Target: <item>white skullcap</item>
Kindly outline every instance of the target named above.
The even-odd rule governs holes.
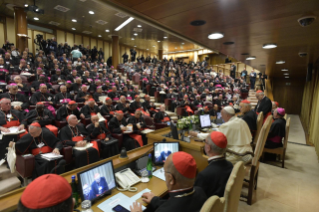
[[[235,109],[234,111],[233,107],[229,106],[227,106],[223,108],[227,113],[231,115],[235,115]]]

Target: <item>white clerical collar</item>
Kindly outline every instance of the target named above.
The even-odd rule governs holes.
[[[213,156],[208,159],[208,161],[209,161],[219,158],[223,158],[225,156],[223,155],[215,155],[217,156]]]
[[[174,190],[168,191],[171,193],[183,191],[191,189],[193,187],[188,187],[190,188],[186,188]]]

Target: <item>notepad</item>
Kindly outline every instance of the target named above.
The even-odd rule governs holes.
[[[4,135],[15,135],[25,132],[25,129],[19,131],[18,128],[20,127],[16,126],[14,126],[6,129],[10,130],[10,132],[6,132],[2,131],[0,132]]]
[[[52,153],[49,153],[41,154],[41,157],[47,160],[52,161],[50,160],[54,160],[64,157],[61,155],[57,155],[51,152]]]

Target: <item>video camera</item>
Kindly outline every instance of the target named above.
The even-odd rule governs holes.
[[[39,34],[37,34],[35,39],[34,40],[34,44],[38,45],[40,48],[40,50],[44,50],[43,49],[42,43],[41,43],[43,39],[43,35]]]

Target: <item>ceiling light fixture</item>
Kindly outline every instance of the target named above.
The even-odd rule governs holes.
[[[98,35],[98,37],[103,37],[100,35]]]
[[[153,47],[155,47],[154,45]]]
[[[89,11],[89,14],[96,14],[92,11]]]
[[[148,51],[150,49],[145,49]]]
[[[279,61],[276,61],[276,64],[284,64],[286,62],[282,60]]]
[[[133,20],[135,19],[132,17],[131,17],[129,18],[119,26],[115,29],[115,31],[119,31],[121,29]]]
[[[137,25],[137,27],[141,28],[142,26],[141,25]]]
[[[246,60],[253,60],[257,58],[254,56],[249,56],[251,57],[247,57]]]
[[[106,29],[105,32],[109,32],[111,30]]]
[[[283,69],[280,71],[288,71],[288,69]]]
[[[134,32],[134,36],[137,36],[139,34],[135,33]]]
[[[158,41],[156,42],[160,42],[162,41]]]
[[[289,73],[284,73],[284,75],[289,75]]]
[[[166,35],[165,37],[162,38],[167,39]]]
[[[133,46],[136,47],[138,46]]]
[[[30,5],[26,4],[23,6],[27,7]]]
[[[76,28],[72,28],[72,30],[76,30]]]
[[[265,49],[270,49],[278,47],[277,46],[277,44],[264,44],[263,47]]]
[[[131,38],[131,40],[136,40],[133,38]]]
[[[184,43],[181,44],[184,45]]]
[[[225,36],[221,33],[211,33],[213,34],[209,34],[208,37],[210,39],[220,39],[224,37]]]
[[[39,20],[39,18],[35,17],[34,16],[34,20]]]
[[[177,47],[174,48],[177,49]]]
[[[289,76],[284,77],[287,78],[289,78]]]
[[[76,19],[72,19],[72,22],[77,22],[77,20]]]

